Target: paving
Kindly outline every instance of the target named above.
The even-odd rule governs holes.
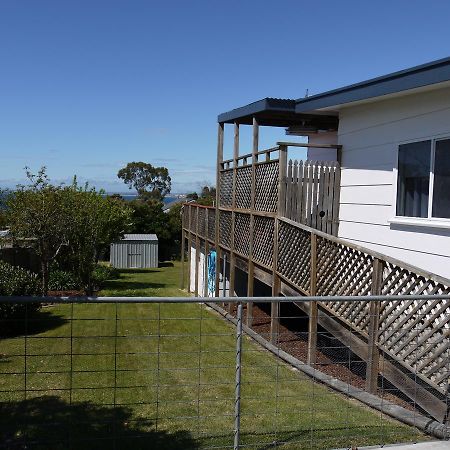
[[[359,447],[354,450],[374,450],[381,449],[404,450],[450,450],[450,441],[431,441],[427,442],[418,443],[410,444],[400,444],[381,446]],[[339,450],[344,450],[343,448]]]

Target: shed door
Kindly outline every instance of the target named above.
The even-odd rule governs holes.
[[[128,246],[128,267],[131,268],[138,268],[142,267],[142,260],[141,245],[138,243],[130,243]]]

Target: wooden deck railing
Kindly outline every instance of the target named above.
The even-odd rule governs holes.
[[[273,294],[280,295],[282,285],[304,295],[349,295],[361,297],[361,302],[336,303],[324,301],[316,305],[318,312],[334,319],[353,334],[352,339],[360,339],[370,351],[360,355],[368,362],[366,378],[368,391],[375,391],[379,372],[400,389],[414,397],[416,402],[438,420],[444,420],[447,415],[447,393],[449,377],[450,300],[434,299],[372,302],[363,298],[371,295],[450,294],[450,281],[425,272],[417,268],[283,217],[278,217],[275,212],[263,211],[242,211],[219,209],[219,245],[216,241],[216,209],[186,203],[183,209],[183,229],[186,237],[199,248],[216,248],[218,255],[226,254],[230,262],[237,258],[246,263],[249,276],[249,284],[253,284],[254,269],[266,272],[271,277]],[[317,325],[318,315],[311,306],[310,314],[310,335],[314,336]],[[309,347],[308,362],[314,362],[315,347],[313,341]],[[230,293],[234,289],[231,278]]]

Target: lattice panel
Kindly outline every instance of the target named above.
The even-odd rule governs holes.
[[[203,237],[205,237],[206,231],[206,209],[204,208],[198,208],[198,234]]]
[[[233,206],[232,205],[233,181],[233,170],[232,169],[228,170],[220,172],[220,206],[229,207]]]
[[[305,291],[309,291],[310,285],[310,267],[311,255],[310,234],[306,231],[280,221],[279,226],[278,251],[278,272],[295,285],[301,288]]]
[[[279,168],[278,160],[271,162],[258,164],[255,169],[255,209],[260,211],[277,212],[278,194]]]
[[[197,208],[192,206],[190,206],[190,231],[195,233],[196,231],[196,227],[197,221],[196,212]]]
[[[189,220],[189,206],[183,206],[182,211],[182,223],[184,228],[189,229],[190,225]]]
[[[208,236],[210,240],[215,241],[215,216],[216,212],[215,209],[210,208],[212,209],[208,209]]]
[[[232,212],[220,211],[219,213],[220,227],[219,232],[220,240],[220,244],[225,246],[229,248],[231,247],[231,232],[232,216]]]
[[[250,214],[235,213],[235,226],[234,239],[235,250],[245,256],[249,257],[250,228]]]
[[[264,217],[256,216],[254,217],[253,238],[253,252],[252,250],[253,259],[267,266],[271,267],[273,264],[273,255],[274,233],[274,219]]]
[[[251,197],[252,175],[252,170],[251,166],[245,166],[237,169],[236,178],[235,200],[236,204],[236,208],[245,209],[250,209],[251,205]]]
[[[430,380],[441,392],[446,392],[449,379],[450,367],[450,301],[435,299],[424,300],[391,301],[383,302],[380,315],[380,334],[379,341],[382,348],[396,359],[409,366],[411,370]],[[414,294],[449,294],[449,287],[388,262],[386,262],[383,276],[383,286],[382,293],[389,295]]]
[[[317,295],[345,295],[360,296],[369,295],[371,290],[373,267],[373,257],[363,252],[317,236]],[[324,304],[341,318],[350,323],[356,330],[367,332],[368,324],[369,302],[325,302]]]

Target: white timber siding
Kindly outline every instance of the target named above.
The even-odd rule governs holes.
[[[315,161],[337,161],[337,150],[328,148],[308,148],[307,153],[307,159]],[[335,145],[337,141],[337,132],[324,132],[322,133],[312,134],[308,136],[308,142],[311,144],[323,145],[327,145],[331,144]]]
[[[199,250],[198,275],[198,296],[205,296],[205,292],[206,260],[204,251],[204,247]],[[195,293],[196,272],[196,259],[197,251],[196,247],[192,244],[191,248],[190,277],[189,292]]]
[[[339,237],[407,262],[428,271],[450,278],[450,229],[441,229],[424,226],[390,224],[389,220],[395,216],[396,188],[396,171],[399,144],[409,141],[424,140],[437,137],[450,136],[450,89],[446,88],[378,101],[363,105],[341,108],[338,138],[338,143],[342,145],[340,212]]]

